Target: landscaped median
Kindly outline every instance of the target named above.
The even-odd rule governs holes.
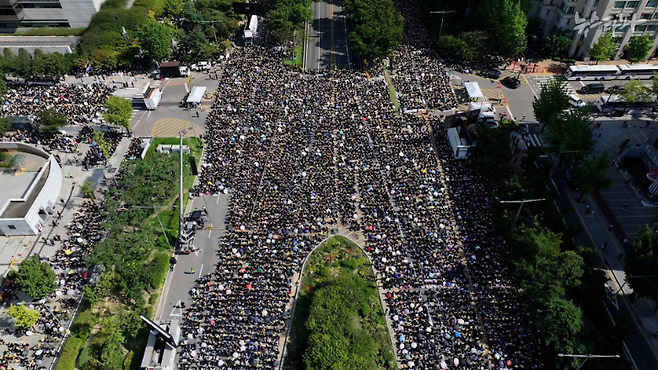
[[[159,153],[155,150],[159,144],[178,145],[180,138],[164,138],[154,140],[144,160],[135,159],[124,162],[121,169],[124,173],[116,177],[118,183],[106,192],[103,202],[103,227],[108,233],[107,237],[95,245],[86,262],[88,266],[101,265],[106,268],[95,286],[84,286],[85,300],[57,365],[57,370],[90,369],[139,369],[148,333],[140,317],[144,315],[153,318],[169,266],[169,261],[178,233],[179,155]],[[189,155],[184,155],[184,200],[194,181],[188,159]],[[185,138],[183,144],[190,146],[191,154],[201,158],[202,142],[194,138]]]
[[[283,369],[317,368],[350,369],[396,369],[396,362],[374,274],[366,257],[359,247],[344,237],[335,236],[320,245],[309,257],[302,275],[300,289],[295,306],[293,320]]]

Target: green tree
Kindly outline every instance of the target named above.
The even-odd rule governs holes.
[[[612,179],[605,176],[606,173],[610,166],[610,163],[607,150],[603,152],[585,160],[581,168],[575,171],[575,185],[580,193],[579,201],[580,199],[581,201],[585,194],[589,194],[604,188],[608,188],[612,183]]]
[[[0,117],[0,135],[2,135],[4,134],[11,129],[11,125],[9,117]]]
[[[633,63],[637,63],[646,60],[653,46],[653,39],[648,35],[637,36],[633,36],[628,43],[624,49],[625,53],[625,57],[629,62]]]
[[[97,131],[94,131],[94,135],[93,140],[100,149],[101,152],[103,156],[106,161],[110,158],[111,143],[108,142],[105,138],[105,133]]]
[[[638,230],[632,243],[626,249],[625,265],[624,268],[627,278],[628,285],[632,288],[634,297],[636,296],[654,299],[658,298],[658,234],[657,230],[645,225]],[[639,276],[630,278],[630,276]]]
[[[450,35],[446,35],[441,37],[437,44],[438,48],[444,50],[446,54],[456,56],[468,60],[472,60],[482,56],[487,49],[488,39],[486,32],[480,31],[463,32],[458,38]]]
[[[571,39],[560,32],[554,32],[546,39],[544,44],[542,48],[543,52],[549,57],[554,57],[560,55],[571,43]]]
[[[632,103],[639,101],[646,101],[650,100],[649,92],[642,82],[639,80],[631,80],[625,84],[623,89],[616,94],[625,102]]]
[[[165,0],[164,10],[166,14],[170,16],[175,19],[177,19],[181,17],[183,13],[184,9],[184,4],[183,0]]]
[[[658,72],[654,71],[653,73],[653,77],[652,84],[651,88],[649,88],[649,92],[657,96],[658,96]]]
[[[554,348],[556,352],[563,353],[581,353],[582,348],[577,348],[583,344],[577,339],[584,325],[582,310],[571,301],[557,297],[553,297],[548,302],[545,309],[544,326],[541,335],[545,345],[550,348]],[[571,362],[571,358],[567,361]]]
[[[484,127],[477,130],[473,133],[474,142],[478,142],[480,144],[473,148],[473,156],[474,160],[482,174],[487,178],[492,179],[494,183],[499,183],[504,180],[509,179],[512,173],[512,168],[509,158],[509,132],[505,130],[498,130]]]
[[[510,0],[482,0],[478,8],[480,17],[486,29],[496,42],[497,49],[501,55],[511,58],[516,56],[525,50],[527,46],[526,27],[528,23],[526,13],[522,10],[520,1]]]
[[[93,199],[95,198],[94,194],[94,190],[92,186],[93,185],[91,182],[87,182],[83,185],[79,185],[80,190],[83,195],[83,197],[89,199]]]
[[[14,319],[14,323],[16,327],[24,329],[28,329],[34,326],[38,320],[40,315],[39,311],[30,309],[23,304],[19,305],[13,305],[8,309],[7,314]]]
[[[29,295],[33,300],[39,300],[47,296],[53,292],[57,285],[55,278],[55,275],[49,263],[40,261],[39,256],[35,254],[25,260],[20,264],[16,279],[16,282],[22,291]]]
[[[597,61],[607,61],[611,59],[615,53],[616,43],[613,38],[610,32],[607,32],[599,37],[598,41],[590,46],[589,53],[591,58]]]
[[[139,42],[145,56],[151,60],[151,61],[160,62],[168,59],[171,54],[171,41],[174,31],[168,26],[157,21],[157,20],[149,18],[150,19],[139,28],[138,33]]]
[[[397,12],[391,0],[371,0],[367,1],[351,0],[346,0],[344,4],[348,22],[354,27],[354,31],[348,37],[353,44],[356,51],[367,60],[382,58],[386,57],[390,51],[397,47],[402,39],[403,35],[403,26],[404,20],[401,15]]]
[[[546,124],[548,131],[545,136],[549,151],[555,153],[565,152],[560,155],[560,160],[564,160],[570,162],[577,159],[581,159],[593,153],[595,145],[595,141],[590,127],[591,121],[588,110],[583,108],[571,109],[558,116],[549,118]]]
[[[5,99],[4,98],[6,94],[7,94],[9,90],[5,79],[3,75],[1,78],[0,76],[0,104],[4,104]]]
[[[533,112],[538,122],[545,124],[551,119],[561,115],[566,110],[570,107],[567,91],[566,82],[555,79],[551,79],[546,84],[542,85],[539,96],[534,98],[533,103]]]
[[[40,131],[47,133],[53,134],[58,132],[59,128],[65,126],[67,123],[67,119],[64,114],[53,109],[46,109],[36,114],[37,119],[36,121]]]
[[[130,119],[133,111],[132,104],[130,100],[113,95],[108,98],[105,104],[106,111],[103,113],[103,117],[110,123],[125,128],[127,132],[130,128]]]

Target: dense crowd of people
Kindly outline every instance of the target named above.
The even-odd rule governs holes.
[[[194,195],[201,196],[230,191],[231,197],[226,219],[227,231],[219,245],[220,260],[216,271],[199,279],[193,291],[194,301],[185,313],[180,369],[207,368],[225,365],[234,368],[278,367],[288,303],[295,291],[294,273],[299,271],[304,257],[339,223],[362,232],[366,239],[363,247],[373,260],[386,301],[394,331],[397,356],[403,368],[442,369],[470,368],[523,369],[540,368],[537,341],[526,318],[523,302],[506,275],[504,247],[494,233],[483,186],[472,163],[454,161],[439,119],[412,114],[397,115],[388,97],[385,81],[352,71],[333,71],[322,74],[305,74],[283,68],[276,48],[235,49],[220,79],[218,96],[207,122],[205,159]],[[445,70],[437,63],[431,72],[440,76]],[[396,63],[407,63],[403,52]],[[432,141],[431,126],[436,134]]]
[[[81,85],[74,84],[70,85],[64,84],[49,86],[40,85],[36,86],[20,85],[12,86],[5,96],[5,102],[2,106],[2,116],[22,116],[33,115],[38,112],[48,109],[53,109],[62,113],[66,116],[69,124],[80,124],[89,123],[94,119],[99,118],[107,99],[117,88],[97,83]]]

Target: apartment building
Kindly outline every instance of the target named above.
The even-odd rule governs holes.
[[[74,28],[87,27],[91,19],[100,9],[101,5],[105,0],[0,0],[0,32],[13,32],[17,30],[44,27],[57,27]]]
[[[566,31],[568,36],[572,38],[572,44],[568,50],[569,57],[581,60],[589,60],[588,50],[592,44],[596,43],[602,34],[609,32],[618,40],[617,52],[613,59],[619,59],[623,57],[623,49],[632,36],[650,35],[654,42],[650,56],[653,57],[656,52],[658,28],[658,0],[631,0],[627,1],[607,0],[535,0],[533,8],[528,18],[538,17],[544,21],[543,37],[547,37],[555,30],[560,29]]]

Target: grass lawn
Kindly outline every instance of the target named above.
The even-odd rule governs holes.
[[[396,110],[400,110],[400,103],[397,97],[397,93],[389,73],[387,69],[384,70],[385,80],[387,84],[389,95],[391,100],[395,106]]]
[[[290,66],[294,66],[298,68],[303,68],[303,44],[302,42],[298,42],[295,47],[294,50],[294,57],[292,60],[288,58],[284,58],[283,61],[284,65]]]

